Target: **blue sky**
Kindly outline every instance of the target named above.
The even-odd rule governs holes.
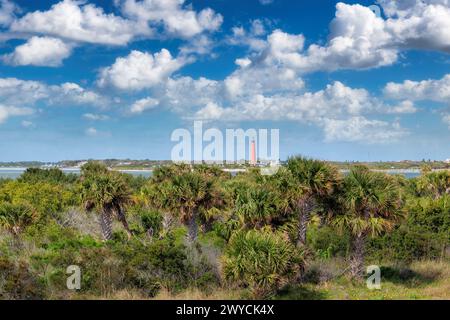
[[[174,143],[170,141],[171,132],[178,128],[192,129],[194,119],[205,121],[205,127],[230,128],[280,129],[280,154],[282,159],[297,154],[330,160],[398,160],[445,159],[450,157],[450,4],[449,0],[309,1],[275,0],[266,2],[258,0],[178,0],[54,1],[0,0],[0,161],[38,160],[47,161],[94,158],[169,159]],[[382,12],[378,17],[370,8],[376,4]]]

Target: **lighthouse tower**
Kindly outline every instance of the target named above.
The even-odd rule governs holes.
[[[252,139],[251,146],[251,150],[250,165],[255,166],[257,165],[256,150],[256,142],[253,140]]]

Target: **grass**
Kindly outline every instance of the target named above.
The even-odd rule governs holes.
[[[381,290],[369,290],[366,286],[365,282],[359,282],[353,281],[344,276],[340,276],[333,279],[318,283],[309,282],[301,286],[292,286],[284,289],[278,294],[277,299],[298,299],[315,300],[320,299],[343,300],[404,300],[427,299],[450,299],[450,261],[438,262],[424,261],[422,262],[415,262],[407,267],[402,267],[391,265],[382,266],[381,271],[382,275]]]
[[[272,299],[281,300],[389,300],[450,299],[450,261],[437,262],[433,261],[413,262],[409,267],[401,267],[393,265],[382,265],[382,275],[381,290],[369,290],[364,282],[352,281],[344,275],[323,281],[313,276],[306,278],[304,285],[290,285],[279,291]],[[242,300],[249,296],[245,289],[228,288],[223,287],[207,293],[194,288],[173,294],[164,289],[158,293],[154,300]],[[137,291],[123,290],[118,290],[106,296],[74,295],[71,299],[124,300],[142,300],[149,299]],[[320,271],[330,276],[330,267],[341,267],[342,261],[332,259],[312,266],[313,270],[320,264]],[[340,274],[339,270],[335,274]]]
[[[290,285],[281,290],[273,299],[280,300],[389,300],[450,299],[450,261],[439,262],[433,261],[413,262],[409,267],[401,267],[393,265],[382,266],[382,277],[381,290],[369,290],[365,283],[351,280],[344,275],[317,283],[320,279],[309,278],[304,285]],[[246,290],[222,288],[208,294],[196,289],[187,290],[176,294],[172,294],[163,290],[153,299],[158,300],[235,300],[246,299]],[[329,275],[331,266],[341,267],[342,261],[330,260],[321,264],[322,271]],[[138,295],[128,292],[117,292],[111,299],[143,299]]]

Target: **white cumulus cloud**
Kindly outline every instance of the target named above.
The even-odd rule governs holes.
[[[108,14],[100,7],[80,1],[70,0],[64,0],[55,4],[48,11],[37,11],[28,13],[22,17],[13,21],[10,27],[11,31],[48,35],[81,42],[95,43],[111,45],[125,45],[137,35],[150,35],[151,31],[147,26],[139,25],[136,21],[132,21],[113,14]]]
[[[428,100],[440,102],[450,102],[450,74],[446,74],[442,79],[432,79],[417,81],[406,80],[402,83],[389,82],[384,89],[384,94],[390,98],[399,99],[422,100]]]
[[[351,141],[363,142],[369,140],[374,143],[382,143],[392,141],[401,136],[408,134],[397,122],[374,120],[367,117],[377,114],[403,113],[412,112],[414,107],[410,102],[402,102],[394,107],[384,104],[378,99],[372,96],[367,90],[351,88],[340,82],[334,82],[322,90],[311,92],[302,92],[296,89],[274,92],[262,90],[251,93],[234,96],[230,96],[227,81],[216,81],[203,78],[196,80],[189,77],[184,77],[176,79],[169,79],[165,86],[160,91],[156,91],[155,96],[161,100],[160,104],[188,119],[198,119],[210,121],[294,121],[304,124],[311,124],[323,129],[325,140],[349,141],[350,132],[359,132]],[[341,128],[347,124],[350,128],[339,135],[336,128]]]
[[[89,113],[85,113],[84,115],[83,113],[83,118],[88,119],[86,120],[97,121],[102,121],[110,119],[108,115],[98,114]]]
[[[71,46],[56,38],[44,37],[31,37],[25,44],[17,46],[13,52],[3,56],[4,63],[5,62],[12,65],[21,66],[25,65],[44,66],[56,67],[61,65],[63,60],[70,56],[72,50]]]
[[[131,106],[130,111],[132,113],[138,114],[143,112],[146,110],[154,108],[159,104],[159,101],[150,97],[146,98],[144,98],[137,101]]]
[[[174,72],[181,68],[186,62],[182,59],[173,58],[168,50],[164,49],[153,55],[149,53],[138,51],[132,51],[128,56],[117,58],[114,64],[109,67],[104,68],[99,74],[98,84],[101,88],[109,85],[122,90],[140,90],[152,87],[159,84],[164,81]]]
[[[10,117],[19,116],[24,116],[29,115],[33,113],[33,109],[25,107],[21,107],[7,106],[0,104],[0,124],[2,123]]]
[[[108,105],[109,99],[93,91],[84,88],[75,83],[65,83],[58,85],[48,85],[42,82],[36,81],[25,80],[14,78],[0,78],[0,104],[16,106],[34,106],[38,101],[42,101],[49,105],[61,106],[70,105],[84,105],[100,107],[104,107]]]
[[[15,18],[15,14],[18,10],[18,7],[12,1],[6,0],[1,0],[0,3],[0,26],[9,26]]]
[[[417,109],[412,101],[408,100],[403,100],[405,101],[401,101],[398,105],[391,107],[386,110],[387,113],[398,114],[404,114],[413,113],[417,112]]]
[[[96,128],[92,127],[89,128],[88,127],[85,131],[85,134],[89,136],[96,136],[98,134],[98,130]]]
[[[329,142],[336,141],[358,142],[373,143],[389,143],[398,139],[404,136],[408,133],[405,129],[401,128],[399,124],[376,120],[370,120],[360,116],[343,120],[331,119],[325,120],[323,125],[325,136],[325,140]]]
[[[450,130],[450,113],[448,114],[444,114],[443,118],[442,119],[444,123],[448,125],[448,126]]]
[[[245,44],[252,50],[256,50],[262,53],[252,60],[266,63],[272,59],[302,74],[319,71],[333,71],[345,69],[367,69],[391,65],[397,62],[401,51],[410,49],[431,50],[446,52],[450,52],[450,3],[445,0],[406,0],[396,1],[382,0],[381,2],[387,13],[387,19],[378,16],[368,7],[357,4],[351,5],[340,2],[336,4],[336,12],[335,17],[330,24],[330,32],[326,45],[312,44],[308,48],[303,48],[304,39],[302,35],[292,35],[276,29],[265,41],[259,37],[252,36],[250,32],[241,27],[233,28],[230,44],[240,45]],[[394,1],[398,5],[391,5]]]
[[[120,2],[123,14],[131,19],[156,27],[162,26],[166,33],[170,35],[185,38],[190,38],[204,32],[217,30],[221,25],[223,21],[223,17],[209,8],[204,9],[199,12],[194,11],[191,7],[186,5],[184,0],[144,0],[140,1],[132,0],[125,0]]]

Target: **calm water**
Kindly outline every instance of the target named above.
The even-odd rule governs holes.
[[[15,179],[19,177],[26,169],[27,168],[0,168],[0,178],[6,178]],[[134,176],[138,176],[149,177],[153,174],[151,170],[123,170],[121,172],[133,175]],[[77,169],[63,169],[61,170],[65,173],[72,173],[79,174],[81,170]]]
[[[15,179],[19,177],[27,168],[0,168],[0,178],[6,178]],[[134,176],[138,176],[149,177],[153,174],[151,170],[125,170],[121,172],[130,174]],[[421,174],[418,172],[400,172],[390,171],[389,174],[400,174],[404,175],[408,179],[416,177]],[[68,173],[72,173],[79,174],[80,170],[78,169],[62,169],[63,172]]]
[[[420,176],[420,173],[414,172],[410,173],[402,173],[406,178],[410,179]]]

